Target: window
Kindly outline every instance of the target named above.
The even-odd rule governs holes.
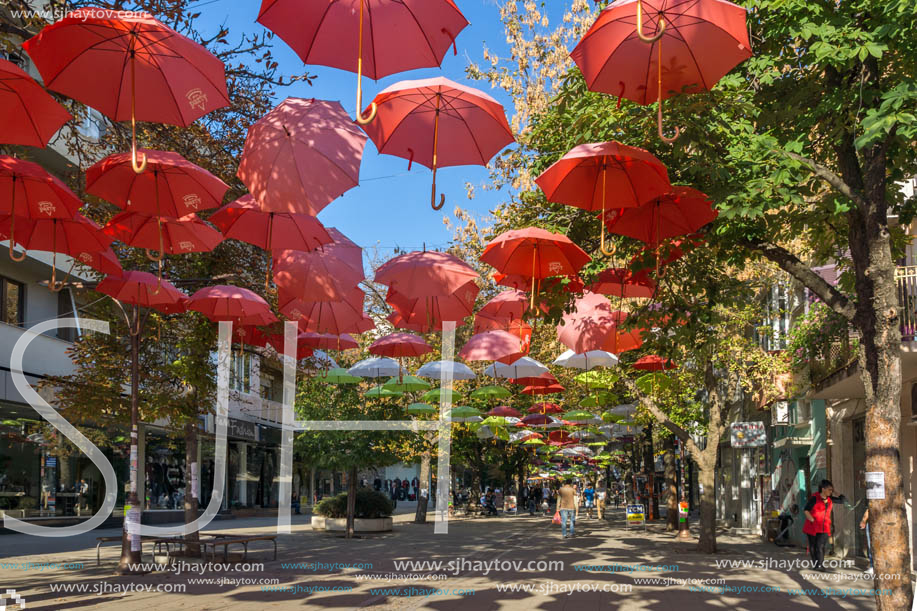
[[[278,401],[282,400],[282,387],[281,385],[278,393],[278,380],[273,373],[267,371],[262,368],[260,376],[260,395],[263,399],[271,401]]]
[[[239,354],[234,351],[232,354],[230,368],[230,389],[244,393],[249,393],[251,389],[252,354],[248,353]]]
[[[8,324],[20,326],[24,325],[24,316],[25,292],[23,284],[6,278],[0,277],[0,307],[0,321]]]
[[[72,318],[76,317],[73,307],[72,296],[69,289],[63,289],[58,294],[58,318]],[[57,337],[65,341],[74,342],[77,336],[77,329],[73,328],[66,328],[62,327],[57,329]]]

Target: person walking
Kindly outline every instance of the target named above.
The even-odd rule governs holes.
[[[586,486],[583,491],[584,504],[589,518],[592,519],[592,514],[595,503],[595,498],[596,490],[591,482],[587,482]]]
[[[819,485],[819,491],[811,496],[804,510],[806,521],[803,527],[803,532],[807,535],[809,552],[815,570],[827,572],[823,566],[825,547],[832,530],[832,515],[833,503],[838,501],[842,503],[847,499],[843,494],[837,497],[832,496],[834,491],[832,483],[825,479]]]
[[[596,502],[597,518],[602,521],[604,512],[607,493],[607,485],[605,479],[599,481],[598,485],[595,492]]]
[[[575,534],[575,525],[574,516],[576,508],[575,490],[571,484],[573,480],[568,478],[558,491],[557,500],[557,509],[560,513],[563,538],[573,538]]]
[[[873,576],[874,574],[874,565],[873,556],[871,550],[871,542],[869,525],[868,523],[869,511],[868,506],[859,525],[860,529],[865,529],[866,541],[866,552],[869,560],[870,566],[865,572],[866,575]]]

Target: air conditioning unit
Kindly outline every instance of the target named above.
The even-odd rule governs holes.
[[[801,399],[796,402],[795,419],[794,424],[806,424],[810,422],[812,413],[811,406],[811,401],[806,399]]]
[[[789,403],[786,401],[778,401],[771,407],[772,425],[789,425]]]

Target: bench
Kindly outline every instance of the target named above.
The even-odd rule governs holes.
[[[117,536],[109,536],[97,537],[97,544],[96,548],[97,554],[97,566],[100,566],[100,549],[103,544],[113,542],[122,542],[122,534]],[[147,536],[141,536],[141,542],[155,540],[159,537]]]
[[[274,548],[274,554],[273,559],[277,560],[277,550],[276,535],[258,535],[246,537],[244,536],[236,537],[215,537],[209,540],[201,539],[200,544],[202,547],[202,558],[206,561],[208,546],[210,549],[210,557],[212,561],[216,556],[216,547],[223,546],[224,550],[223,557],[224,561],[228,560],[228,550],[230,545],[242,545],[244,550],[242,560],[246,560],[249,543],[256,541],[272,541]]]

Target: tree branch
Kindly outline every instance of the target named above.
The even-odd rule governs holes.
[[[847,320],[852,322],[855,315],[855,306],[846,296],[820,276],[793,254],[784,248],[776,245],[750,241],[746,241],[745,245],[749,248],[758,252],[768,259],[772,261],[814,293],[822,301]]]
[[[841,177],[825,166],[811,159],[789,151],[782,150],[777,152],[779,152],[809,168],[817,177],[821,179],[840,193],[852,201],[863,211],[866,207],[867,201],[858,193],[851,188]]]
[[[698,456],[700,451],[687,431],[683,428],[672,421],[656,404],[656,403],[641,392],[634,381],[629,376],[625,375],[621,378],[629,391],[640,403],[656,420],[661,425],[667,429],[685,444],[688,451],[692,456]]]

